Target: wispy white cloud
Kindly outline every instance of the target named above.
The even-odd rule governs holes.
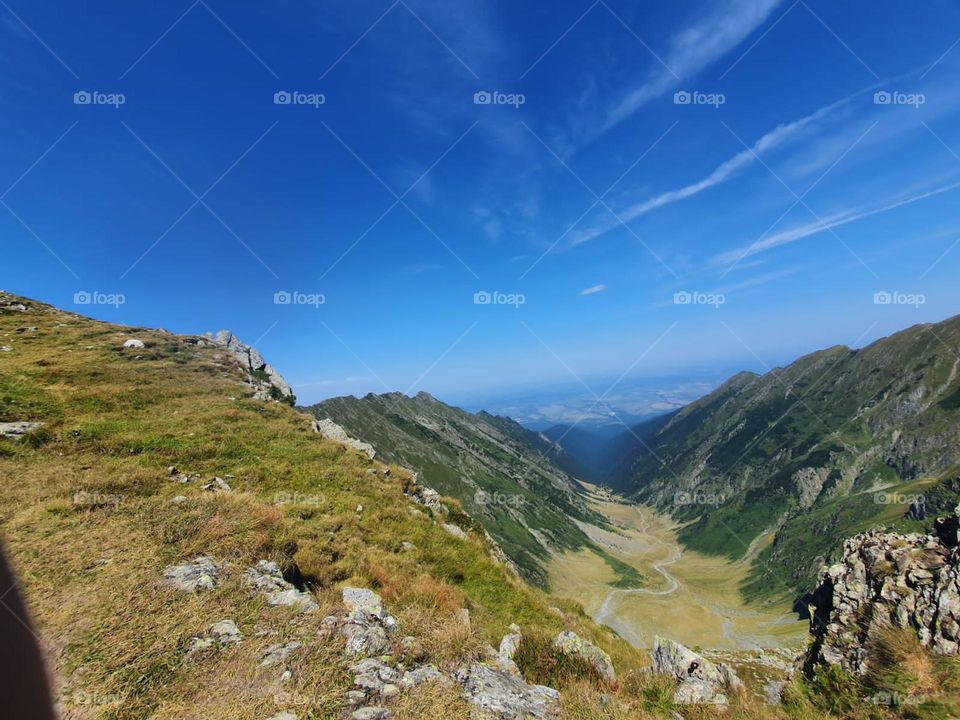
[[[821,108],[807,116],[795,121],[781,125],[764,135],[749,148],[741,151],[715,168],[709,175],[695,182],[674,190],[665,192],[636,204],[617,213],[622,222],[629,222],[658,208],[684,200],[723,183],[745,168],[756,162],[756,158],[792,140],[824,118],[851,99],[846,98]],[[577,245],[594,239],[614,229],[623,226],[616,219],[584,230],[574,234],[572,244]]]
[[[811,236],[864,219],[878,215],[939,195],[955,190],[960,189],[960,182],[953,182],[933,189],[890,200],[878,207],[868,208],[857,208],[839,212],[817,221],[785,230],[757,241],[745,247],[721,253],[714,258],[717,265],[727,265],[787,244],[793,243]]]
[[[664,67],[658,66],[639,87],[632,90],[608,111],[603,130],[608,129],[622,121],[650,101],[661,96],[714,62],[744,41],[752,32],[765,23],[774,9],[781,4],[782,0],[723,0],[716,3],[709,14],[699,19],[672,37],[668,51],[663,60]]]
[[[606,284],[597,284],[580,291],[579,295],[583,296],[587,296],[599,293],[604,291],[608,289]]]

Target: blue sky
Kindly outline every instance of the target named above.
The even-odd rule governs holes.
[[[192,334],[227,327],[262,350],[307,403],[337,394],[421,390],[475,407],[541,386],[573,386],[590,398],[634,384],[685,387],[743,368],[761,371],[823,346],[865,343],[903,327],[956,314],[960,231],[960,9],[945,0],[930,0],[920,14],[904,3],[753,0],[659,3],[610,0],[538,3],[363,0],[317,3],[57,3],[4,0],[0,5],[0,134],[1,287],[105,319]],[[93,304],[74,304],[83,292],[96,293]]]

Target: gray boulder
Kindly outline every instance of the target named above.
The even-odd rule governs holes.
[[[209,630],[210,634],[216,639],[219,644],[224,645],[238,644],[242,641],[243,637],[238,627],[232,619],[226,619],[212,625]]]
[[[554,647],[562,653],[585,662],[592,666],[603,679],[609,682],[614,681],[616,677],[614,667],[610,657],[607,653],[592,643],[579,637],[575,632],[567,630],[560,633],[555,640]]]
[[[186,563],[167,567],[163,572],[163,576],[178,589],[189,592],[201,590],[210,590],[216,587],[219,569],[212,559],[207,556],[200,556]]]
[[[727,699],[724,690],[738,690],[744,686],[731,668],[724,666],[719,666],[680,644],[657,636],[652,653],[653,670],[655,674],[673,676],[680,683],[674,697],[674,701],[679,704],[706,704],[727,705]]]
[[[480,663],[475,663],[457,673],[457,678],[464,688],[465,697],[481,717],[503,720],[526,720],[530,718],[541,720],[558,717],[560,694],[554,689],[544,686],[528,684],[518,676]]]

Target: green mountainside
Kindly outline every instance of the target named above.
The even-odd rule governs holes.
[[[635,447],[608,480],[611,485],[638,500],[670,512],[686,523],[680,538],[691,549],[738,558],[756,555],[752,578],[745,589],[751,597],[801,592],[812,584],[818,567],[839,547],[841,539],[873,525],[889,524],[903,517],[910,503],[960,459],[960,316],[940,323],[915,326],[858,350],[838,346],[814,353],[766,374],[739,373],[710,394],[679,411],[668,423]]]
[[[542,586],[547,583],[543,565],[552,552],[578,549],[591,543],[575,521],[603,524],[605,520],[588,508],[575,478],[569,473],[577,467],[575,460],[542,434],[530,431],[510,419],[483,412],[473,414],[444,404],[423,392],[411,398],[399,393],[330,399],[308,409],[319,419],[331,419],[345,429],[350,436],[373,445],[378,458],[413,469],[425,485],[460,501],[465,511],[485,528],[526,579]]]

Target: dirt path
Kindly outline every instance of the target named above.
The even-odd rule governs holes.
[[[650,647],[656,634],[669,637],[690,646],[721,650],[752,650],[801,646],[806,636],[806,622],[797,622],[788,605],[745,605],[739,594],[739,586],[747,571],[747,565],[683,550],[676,540],[675,528],[671,520],[646,507],[625,505],[595,496],[593,505],[620,529],[616,532],[586,524],[581,526],[593,540],[619,559],[637,568],[647,580],[641,588],[613,588],[614,573],[598,554],[585,550],[556,558],[551,567],[552,584],[558,593],[578,600],[596,621],[608,625],[637,647]]]

